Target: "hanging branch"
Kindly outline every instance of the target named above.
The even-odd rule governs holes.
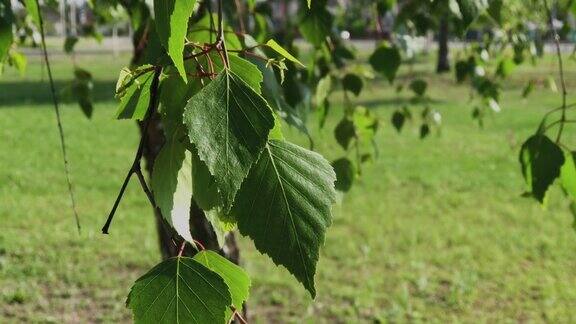
[[[559,123],[559,128],[556,140],[556,144],[560,141],[566,120],[567,100],[567,90],[564,73],[564,69],[562,56],[560,42],[560,37],[554,24],[555,17],[551,9],[548,4],[548,0],[544,0],[544,4],[548,15],[550,26],[553,33],[554,40],[558,62],[559,73],[561,85],[562,106],[561,107],[561,117]]]
[[[235,4],[237,11],[238,20],[241,33],[245,34],[246,32],[246,30],[244,22],[244,8],[242,2],[239,0],[235,0]]]
[[[228,54],[226,48],[224,33],[223,10],[222,0],[218,0],[218,30],[216,42],[216,47],[223,61],[223,63],[228,70],[229,64]]]
[[[64,168],[68,189],[77,228],[79,235],[81,232],[81,227],[74,196],[66,148],[64,132],[62,124],[59,106],[53,77],[47,50],[45,38],[44,23],[42,14],[40,8],[39,0],[36,0],[35,5],[37,6],[38,14],[38,20],[42,46],[43,55],[48,75],[54,110],[55,110],[56,117],[59,134],[62,153]]]
[[[108,217],[106,222],[102,229],[102,234],[108,234],[110,225],[115,214],[117,208],[124,194],[126,188],[133,174],[136,174],[144,191],[154,208],[157,208],[155,201],[151,192],[146,184],[144,177],[141,170],[141,160],[143,153],[144,147],[147,137],[147,132],[152,116],[158,105],[159,89],[159,83],[160,75],[162,71],[162,67],[156,67],[155,70],[151,86],[151,94],[148,109],[144,121],[144,125],[139,145],[132,165],[126,176],[122,186]]]

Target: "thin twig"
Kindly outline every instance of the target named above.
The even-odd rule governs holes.
[[[45,39],[44,23],[40,7],[39,0],[36,0],[35,5],[36,3],[39,19],[39,26],[44,58],[48,74],[49,81],[57,123],[59,134],[63,160],[65,174],[70,198],[75,219],[78,232],[80,235],[81,227],[75,201],[70,173],[66,148],[64,132],[62,124],[58,100],[57,98],[55,86],[47,50]]]
[[[554,16],[551,9],[548,4],[548,0],[544,0],[544,4],[548,15],[550,25],[553,33],[554,41],[556,48],[556,52],[558,60],[558,65],[561,84],[561,88],[562,104],[561,109],[562,113],[560,121],[560,125],[556,140],[556,144],[560,141],[564,127],[564,123],[566,120],[567,90],[564,73],[563,61],[561,52],[560,39],[559,35],[556,28],[554,24]]]
[[[229,67],[229,61],[226,46],[224,34],[223,10],[222,0],[218,0],[218,32],[216,42],[218,51],[222,58],[224,65],[228,70]]]
[[[239,320],[239,322],[243,324],[247,324],[247,322],[243,317],[236,309],[234,306],[230,306],[230,308],[233,312],[233,319],[234,317]]]
[[[557,120],[545,126],[544,131],[547,131],[553,127],[559,124],[561,128],[562,126],[563,128],[564,124],[572,123],[576,123],[576,120],[570,120],[567,119],[563,120]]]
[[[143,178],[140,165],[145,143],[147,138],[147,133],[153,112],[156,110],[158,99],[159,78],[162,71],[162,67],[156,67],[151,86],[151,94],[148,109],[144,120],[144,124],[140,142],[131,167],[126,176],[122,186],[108,217],[105,224],[102,229],[102,234],[108,234],[111,223],[117,208],[123,196],[128,183],[133,174],[136,173],[140,179],[141,184],[152,204],[155,207],[154,199],[147,186],[142,182]]]
[[[178,255],[176,256],[180,257],[182,256],[185,246],[186,243],[185,239],[181,244],[181,245],[179,249]]]
[[[235,6],[236,6],[239,23],[239,26],[242,33],[245,34],[246,32],[246,30],[244,22],[244,16],[243,12],[244,12],[243,8],[244,8],[240,0],[235,0]]]
[[[210,52],[213,48],[213,45],[208,45],[210,46],[207,46],[200,52],[188,55],[184,57],[184,60],[194,59],[195,58],[205,55]]]
[[[198,246],[200,251],[205,250],[206,250],[205,246],[200,242],[197,240],[193,239],[193,242]]]
[[[137,176],[138,178],[142,188],[149,200],[149,201],[153,207],[153,208],[157,208],[157,204],[156,203],[153,195],[147,184],[143,174],[141,170],[140,163],[139,165],[138,163],[137,168],[134,172]]]

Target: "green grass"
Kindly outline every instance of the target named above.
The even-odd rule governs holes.
[[[504,89],[501,113],[487,119],[483,130],[469,117],[474,105],[468,101],[468,87],[453,84],[452,76],[434,76],[431,64],[421,63],[414,68],[428,80],[432,106],[443,114],[442,134],[419,141],[417,123],[408,124],[399,136],[388,123],[394,108],[408,102],[406,93],[397,99],[392,86],[379,81],[373,82],[357,102],[371,107],[382,120],[378,135],[379,159],[363,167],[363,175],[334,208],[334,223],[328,231],[316,277],[318,296],[314,302],[289,273],[258,253],[248,239],[241,239],[243,265],[253,278],[249,308],[254,323],[283,322],[485,322],[576,322],[576,236],[566,202],[558,189],[554,190],[547,208],[540,207],[535,201],[519,197],[525,188],[516,158],[520,144],[537,126],[543,113],[559,104],[559,95],[541,87],[527,99],[520,98],[522,86],[530,76],[543,80],[554,73],[554,61],[549,58],[536,67],[522,67]],[[86,120],[76,104],[63,104],[62,112],[72,173],[83,230],[78,236],[68,200],[55,119],[46,82],[37,58],[31,58],[29,71],[23,78],[9,70],[0,80],[0,322],[119,322],[131,319],[123,304],[131,283],[159,260],[153,217],[147,200],[136,183],[131,182],[108,237],[99,232],[132,159],[139,138],[134,122],[113,120],[115,105],[112,95],[118,70],[129,57],[79,56],[78,63],[93,70],[96,80],[96,108],[93,120]],[[332,139],[332,130],[342,113],[337,107],[324,130],[317,129],[315,115],[309,118],[319,151],[332,160],[346,154]],[[59,57],[54,64],[60,87],[72,74],[69,61]],[[576,83],[576,65],[569,60],[567,69],[571,89]],[[287,137],[306,144],[304,137],[284,126]],[[574,142],[573,129],[567,128],[567,140]]]

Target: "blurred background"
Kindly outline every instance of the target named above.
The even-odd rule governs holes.
[[[440,29],[416,36],[391,30],[397,11],[374,20],[364,9],[370,1],[331,1],[330,10],[339,12],[337,23],[345,42],[356,48],[357,65],[365,65],[379,35],[388,33],[402,44],[403,63],[396,82],[402,84],[417,76],[427,81],[430,106],[441,114],[441,127],[425,139],[419,139],[420,124],[408,120],[399,134],[390,122],[394,111],[415,105],[409,92],[400,92],[380,76],[373,76],[356,102],[366,107],[382,121],[375,139],[379,154],[363,166],[354,186],[333,208],[334,220],[322,249],[316,277],[318,296],[314,302],[289,273],[258,253],[250,241],[240,238],[241,264],[253,278],[248,308],[251,323],[304,322],[308,323],[461,322],[542,322],[567,323],[576,321],[576,235],[573,217],[558,188],[554,188],[546,208],[521,196],[525,189],[517,158],[521,143],[536,129],[543,114],[560,104],[556,60],[548,43],[538,64],[519,65],[501,87],[500,113],[488,115],[479,127],[468,85],[456,83],[451,65],[464,48],[491,30],[472,27],[464,37],[443,36]],[[27,57],[26,71],[5,67],[0,79],[0,323],[40,322],[45,323],[126,322],[132,317],[123,304],[131,284],[161,258],[153,213],[135,180],[130,183],[109,235],[100,232],[139,141],[139,129],[133,121],[114,121],[117,102],[113,95],[119,70],[130,63],[132,48],[130,23],[120,12],[110,23],[94,28],[92,8],[81,0],[64,2],[56,10],[45,8],[49,48],[57,86],[63,102],[62,113],[77,204],[83,228],[81,236],[77,233],[67,194],[56,123],[44,64],[34,41],[20,48]],[[332,96],[332,110],[323,129],[312,112],[306,122],[316,142],[315,149],[331,160],[344,154],[332,132],[342,115],[343,94],[337,89]],[[74,69],[72,62],[89,68],[92,74],[94,111],[91,121],[65,92]],[[576,61],[571,57],[574,33],[567,31],[562,38],[568,89],[576,87]],[[306,147],[308,139],[292,127],[284,127],[285,136]],[[282,19],[281,1],[272,1],[272,22]],[[534,90],[526,99],[523,95],[528,80],[533,80]],[[450,73],[436,73],[444,59]],[[74,40],[74,54],[67,53],[65,43]],[[444,37],[448,52],[438,51]],[[309,48],[302,42],[299,48],[305,56]],[[574,133],[568,128],[567,139],[575,140]],[[524,23],[528,31],[537,24]]]

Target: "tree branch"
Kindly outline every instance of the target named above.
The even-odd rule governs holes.
[[[562,113],[560,121],[560,124],[556,140],[556,144],[560,141],[564,127],[566,119],[567,97],[567,90],[564,73],[564,69],[562,56],[560,42],[560,37],[554,24],[554,16],[551,9],[548,4],[548,0],[544,0],[544,4],[548,15],[550,26],[553,33],[554,40],[558,62],[559,73],[561,84],[561,88],[562,104],[561,109]]]
[[[70,198],[75,219],[78,232],[79,234],[81,231],[81,227],[75,201],[72,185],[67,154],[65,140],[64,131],[63,129],[58,101],[52,73],[46,45],[43,16],[40,7],[39,0],[35,0],[35,4],[37,7],[39,22],[39,26],[44,59],[48,73],[50,88],[52,96],[54,109],[55,111],[60,140],[65,174]]]
[[[143,133],[142,133],[139,145],[132,165],[126,176],[122,186],[104,226],[103,225],[102,232],[104,234],[108,234],[111,223],[117,208],[123,196],[128,183],[133,174],[136,173],[140,180],[143,189],[147,195],[154,208],[156,207],[153,197],[145,182],[142,174],[140,165],[145,143],[147,138],[147,132],[152,115],[157,108],[159,93],[159,80],[162,68],[156,66],[151,87],[151,94],[148,109],[144,121]]]

